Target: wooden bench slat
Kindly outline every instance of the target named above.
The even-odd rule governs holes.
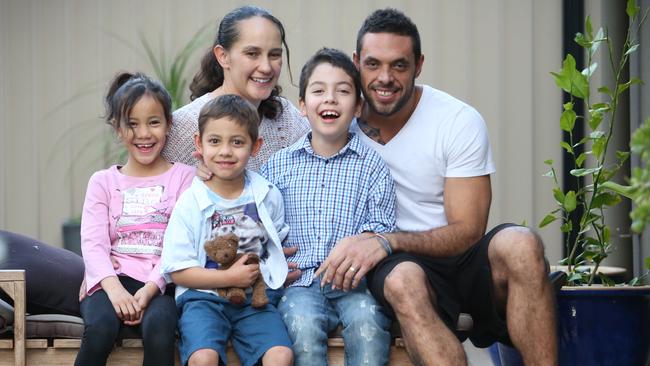
[[[48,347],[48,343],[47,339],[27,339],[26,342],[26,348],[31,349],[44,349]]]
[[[76,348],[76,349],[80,348],[81,343],[81,339],[54,339],[53,342],[53,348],[62,348],[60,349]]]

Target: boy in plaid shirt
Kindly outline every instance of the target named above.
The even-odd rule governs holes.
[[[368,364],[373,365],[387,365],[390,346],[389,321],[366,287],[365,278],[355,275],[358,270],[353,262],[343,266],[350,272],[348,278],[355,288],[346,292],[329,284],[321,283],[321,277],[315,277],[315,272],[337,243],[343,238],[357,234],[374,235],[382,242],[382,233],[394,231],[395,222],[395,201],[394,184],[388,169],[379,155],[363,144],[357,135],[348,131],[354,118],[360,114],[362,104],[358,72],[350,57],[337,50],[324,48],[316,53],[304,66],[301,73],[299,91],[301,113],[308,118],[312,131],[291,146],[276,153],[259,172],[278,188],[284,197],[286,222],[291,229],[284,246],[300,248],[288,261],[297,263],[303,275],[286,289],[278,308],[288,329],[293,345],[296,365],[327,365],[327,334],[342,324],[344,343],[355,352],[346,352],[346,365]],[[386,245],[385,250],[390,253],[390,247]]]

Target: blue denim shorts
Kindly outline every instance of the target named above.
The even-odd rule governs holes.
[[[243,366],[254,365],[258,363],[267,350],[276,346],[283,346],[291,348],[291,342],[282,319],[275,306],[279,297],[278,291],[267,290],[270,302],[265,308],[255,309],[250,304],[250,293],[245,305],[232,305],[226,300],[213,294],[190,289],[177,298],[176,302],[179,313],[178,329],[180,334],[179,350],[182,364],[186,365],[192,353],[200,349],[212,349],[219,353],[220,365],[225,365],[227,343],[229,338]]]

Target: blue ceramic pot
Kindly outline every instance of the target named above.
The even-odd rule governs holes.
[[[594,286],[590,287],[563,287],[558,298],[558,312],[559,366],[585,365],[639,366],[646,365],[650,357],[650,286],[636,287],[611,287]],[[515,349],[499,344],[500,361],[502,366],[518,366],[523,364],[518,353]]]
[[[649,357],[650,343],[650,286],[638,287],[608,287],[595,286],[591,287],[564,287],[558,297],[559,353],[559,365],[645,365]]]

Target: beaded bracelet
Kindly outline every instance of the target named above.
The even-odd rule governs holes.
[[[379,241],[382,246],[389,256],[390,255],[392,254],[392,248],[388,239],[383,235],[378,233],[374,233],[374,235]]]

